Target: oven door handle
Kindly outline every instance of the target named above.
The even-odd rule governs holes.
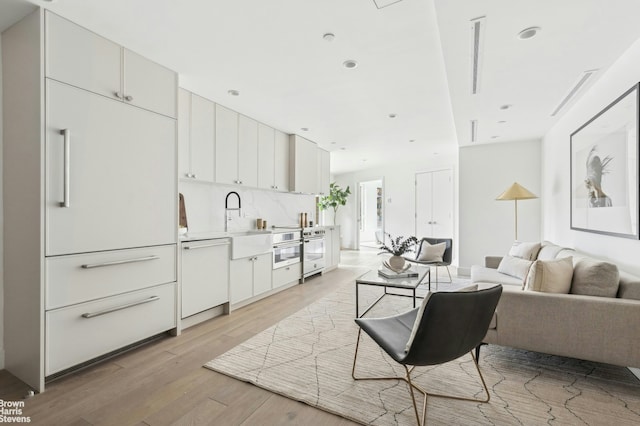
[[[301,242],[297,241],[297,242],[288,243],[284,244],[279,244],[273,245],[273,247],[274,249],[287,248],[299,246],[301,245]]]

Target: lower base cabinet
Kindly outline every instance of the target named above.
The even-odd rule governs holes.
[[[271,290],[272,288],[272,253],[258,255],[234,260],[230,260],[230,300],[231,304],[235,304]]]
[[[181,258],[181,271],[182,319],[214,307],[229,302],[229,251],[230,243],[228,239],[215,239],[194,242],[182,243]]]
[[[145,289],[53,310],[46,312],[46,332],[45,345],[46,349],[45,376],[51,375],[170,329],[176,327],[176,313],[175,300],[176,284],[173,282]]]
[[[298,263],[273,270],[273,288],[275,289],[290,283],[300,281],[302,274],[302,263]]]

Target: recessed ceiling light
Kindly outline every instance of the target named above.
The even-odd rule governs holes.
[[[415,139],[412,139],[408,141],[411,143],[415,142]]]
[[[367,159],[365,158],[361,160],[364,162],[367,162]]]
[[[341,147],[340,150],[344,150],[342,151],[346,150],[346,147]]]
[[[490,137],[492,138],[490,139],[496,139],[500,137],[498,135],[494,135]]]
[[[334,40],[335,36],[334,34],[329,32],[330,33],[326,33],[323,35],[323,39],[328,42],[330,42]]]
[[[437,155],[435,156],[439,155],[439,152],[433,152],[433,155]]]
[[[353,60],[347,60],[343,62],[343,66],[348,69],[353,69],[357,67],[358,65],[357,61]]]
[[[500,124],[504,124],[508,121],[502,120],[501,120],[496,123]]]
[[[394,118],[398,117],[396,116],[398,115],[394,113],[390,113],[389,115],[388,113],[388,117],[393,119]]]
[[[309,131],[309,128],[303,127],[302,126],[301,130],[306,132]]]
[[[500,108],[502,110],[506,110],[511,108],[513,106],[510,104],[503,104],[505,105],[501,105]]]
[[[229,91],[228,89],[228,94],[232,95],[233,96],[239,96],[240,92],[239,91],[234,89],[230,89]]]
[[[539,31],[540,33],[541,29],[540,27],[530,27],[523,30],[518,33],[517,37],[522,40],[530,39],[536,36]]]
[[[333,145],[337,143],[334,141],[330,143]]]

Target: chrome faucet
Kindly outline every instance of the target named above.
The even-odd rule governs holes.
[[[240,196],[237,192],[233,191],[231,191],[226,195],[225,202],[225,232],[229,231],[228,230],[228,222],[232,219],[229,215],[230,210],[231,211],[238,211],[238,217],[241,217],[241,201]],[[237,208],[230,208],[228,204],[229,202],[229,198],[233,193],[237,197],[238,203],[238,204]]]

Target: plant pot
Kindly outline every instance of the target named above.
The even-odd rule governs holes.
[[[405,260],[403,257],[394,255],[389,258],[388,262],[389,266],[395,270],[400,271],[404,268],[405,264]]]

